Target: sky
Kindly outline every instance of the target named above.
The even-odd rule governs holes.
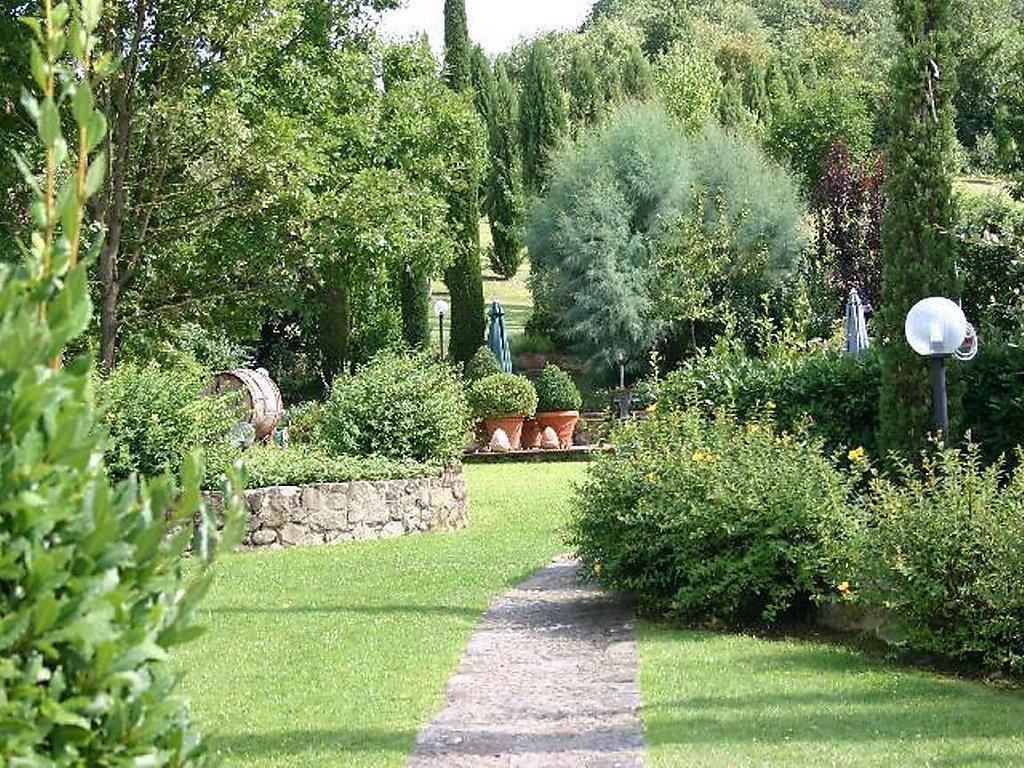
[[[509,51],[517,41],[544,31],[577,27],[582,23],[593,4],[593,0],[466,0],[470,35],[473,41],[482,45],[489,55]],[[443,46],[443,12],[444,0],[409,0],[405,7],[385,13],[380,29],[381,35],[388,39],[398,39],[426,31],[436,53],[440,53]]]

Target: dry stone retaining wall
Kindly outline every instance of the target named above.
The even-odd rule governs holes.
[[[250,548],[274,548],[329,544],[349,541],[396,537],[404,534],[463,527],[468,521],[467,489],[461,470],[451,468],[439,476],[383,481],[359,481],[344,483],[325,483],[303,486],[279,486],[245,491],[245,503],[249,514],[242,546]],[[222,505],[221,494],[209,493],[206,500],[217,508]]]

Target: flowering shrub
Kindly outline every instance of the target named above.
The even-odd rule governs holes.
[[[887,609],[889,641],[906,649],[946,659],[970,670],[1006,673],[1024,679],[1024,469],[1018,468],[1001,488],[999,465],[983,469],[975,446],[964,451],[948,450],[936,457],[927,458],[921,471],[905,467],[897,480],[878,480],[873,484],[867,524],[861,526],[850,547],[850,564],[841,579],[849,585],[851,599]]]
[[[830,577],[833,559],[840,555],[853,479],[824,458],[817,442],[778,432],[770,422],[758,420],[743,426],[722,412],[709,421],[696,412],[671,411],[652,415],[648,420],[621,428],[615,436],[616,454],[595,462],[577,496],[578,510],[571,523],[571,542],[584,562],[605,586],[633,592],[644,610],[700,623],[734,625],[796,618],[807,611],[816,597],[834,591]]]

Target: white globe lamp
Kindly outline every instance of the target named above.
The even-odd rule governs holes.
[[[943,297],[929,297],[920,301],[912,307],[905,320],[905,334],[908,342],[915,352],[928,359],[932,375],[933,409],[934,420],[944,442],[948,442],[949,436],[948,407],[946,380],[946,360],[959,351],[967,338],[970,327],[962,310],[955,302]]]

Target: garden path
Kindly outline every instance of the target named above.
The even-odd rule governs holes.
[[[446,768],[503,766],[549,768],[639,768],[642,764],[643,732],[637,713],[640,701],[637,679],[638,654],[634,634],[632,606],[624,598],[610,595],[577,579],[579,563],[560,557],[532,577],[495,600],[471,638],[455,676],[449,682],[446,706],[421,732],[409,768]]]

